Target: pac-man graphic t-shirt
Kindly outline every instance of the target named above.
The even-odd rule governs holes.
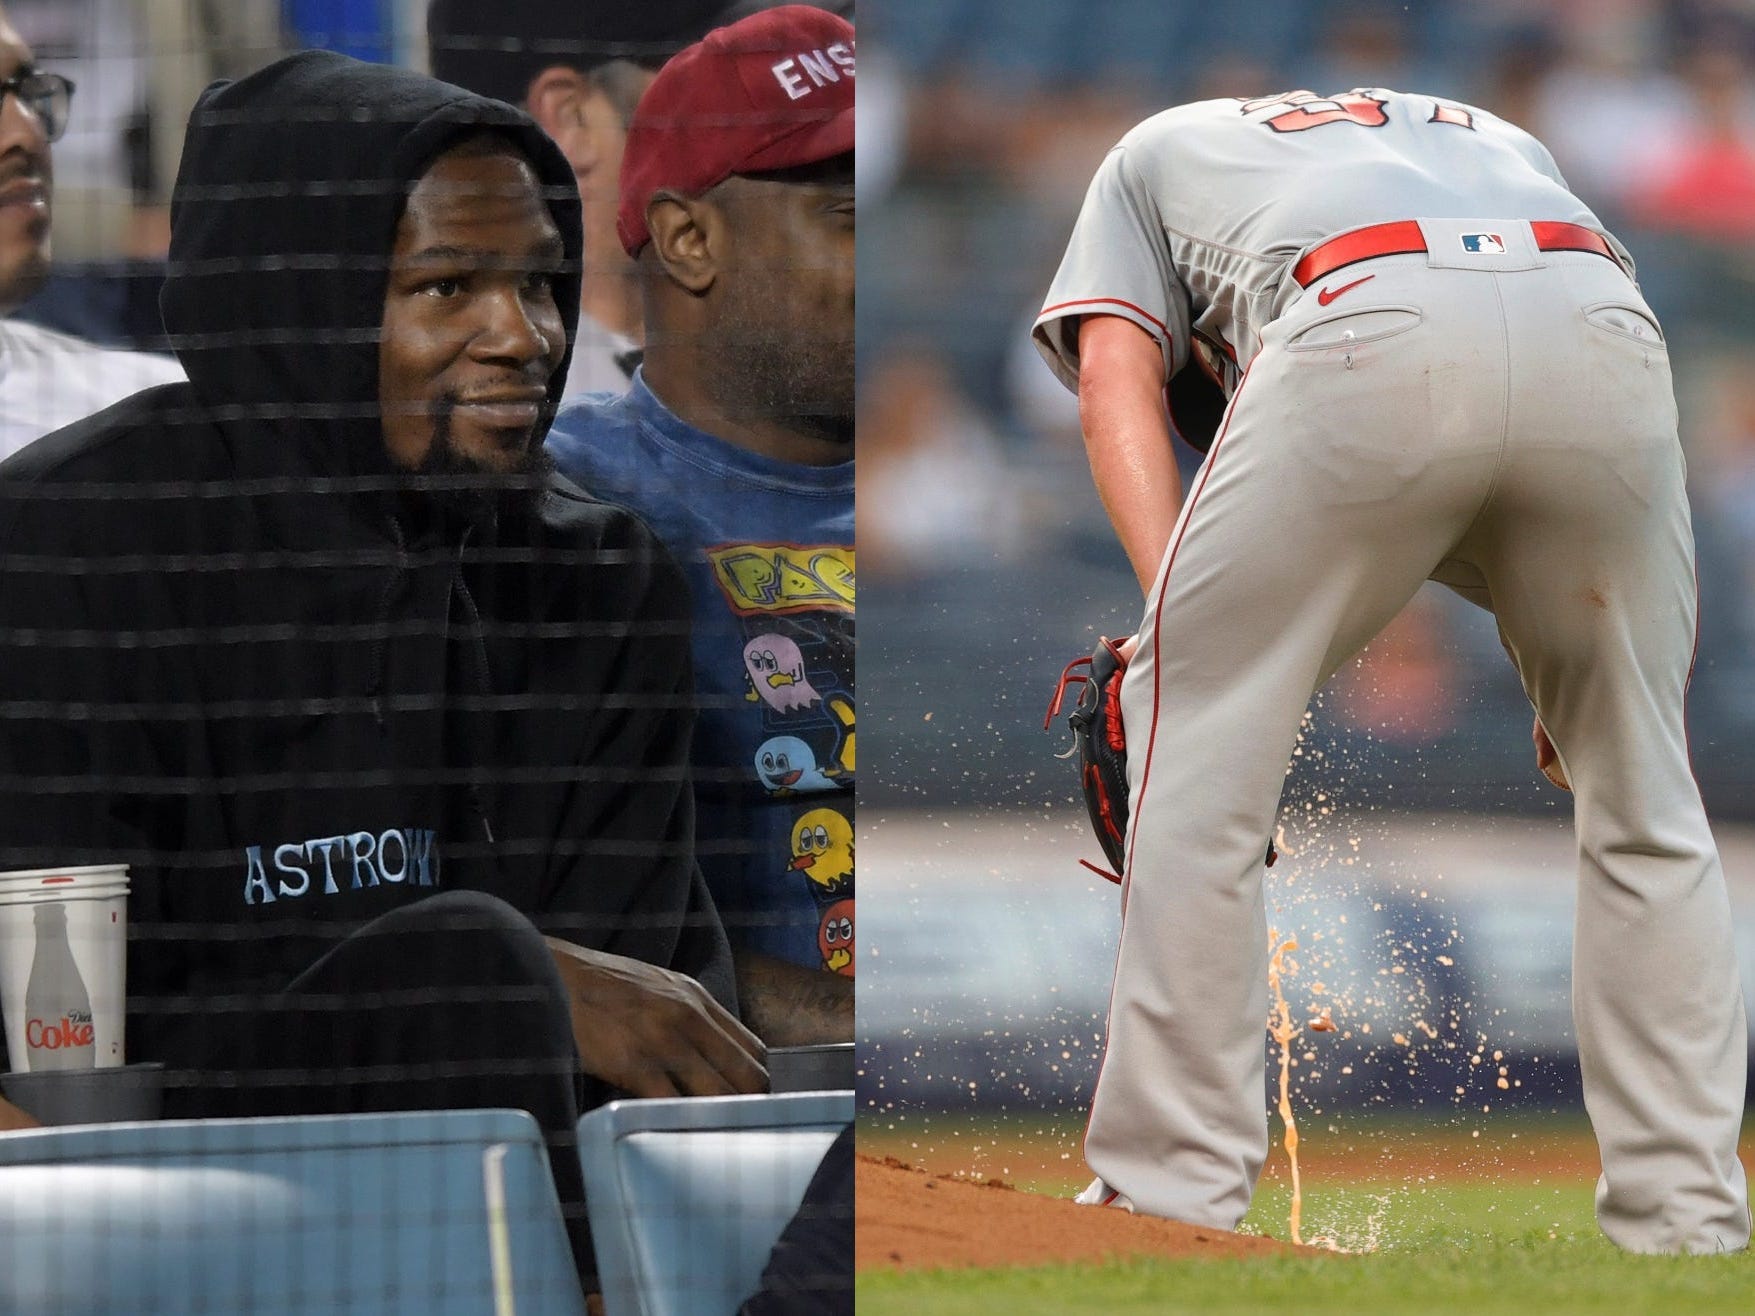
[[[560,470],[599,497],[638,511],[683,565],[693,594],[694,652],[701,711],[693,753],[698,803],[697,844],[701,864],[733,942],[794,962],[854,975],[854,461],[822,467],[784,462],[746,450],[686,424],[663,406],[638,373],[624,396],[594,395],[562,409],[547,444]]]

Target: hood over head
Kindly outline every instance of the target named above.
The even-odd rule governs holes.
[[[245,469],[279,464],[262,446],[293,443],[331,475],[382,476],[392,471],[379,420],[379,341],[393,240],[410,191],[437,155],[485,128],[504,134],[531,162],[564,245],[568,273],[579,270],[582,248],[580,207],[571,167],[534,121],[513,107],[418,74],[321,51],[306,51],[277,62],[245,78],[208,87],[193,110],[172,201],[172,241],[160,305],[166,331],[206,412],[225,432]],[[550,401],[559,404],[580,309],[577,281],[570,277],[558,281],[554,295],[568,335],[568,353],[548,382]]]

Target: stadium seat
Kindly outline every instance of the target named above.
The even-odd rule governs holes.
[[[184,1316],[197,1312],[289,1316],[406,1312],[429,1316],[535,1313],[583,1316],[584,1303],[538,1127],[522,1110],[462,1111],[93,1125],[0,1134],[0,1310],[75,1316]]]
[[[580,1148],[606,1316],[729,1316],[756,1287],[774,1242],[795,1211],[823,1154],[855,1112],[851,1090],[773,1095],[617,1101],[586,1114],[579,1123]]]

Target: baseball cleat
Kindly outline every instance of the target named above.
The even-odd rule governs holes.
[[[1107,1185],[1102,1179],[1098,1178],[1074,1198],[1076,1204],[1091,1206],[1104,1206],[1122,1209],[1133,1214],[1135,1209],[1130,1199]]]

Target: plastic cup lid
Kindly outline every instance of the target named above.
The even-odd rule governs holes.
[[[95,881],[109,880],[127,885],[128,866],[121,864],[73,866],[0,872],[0,889],[21,887],[32,888],[57,886],[80,887],[89,886]]]

